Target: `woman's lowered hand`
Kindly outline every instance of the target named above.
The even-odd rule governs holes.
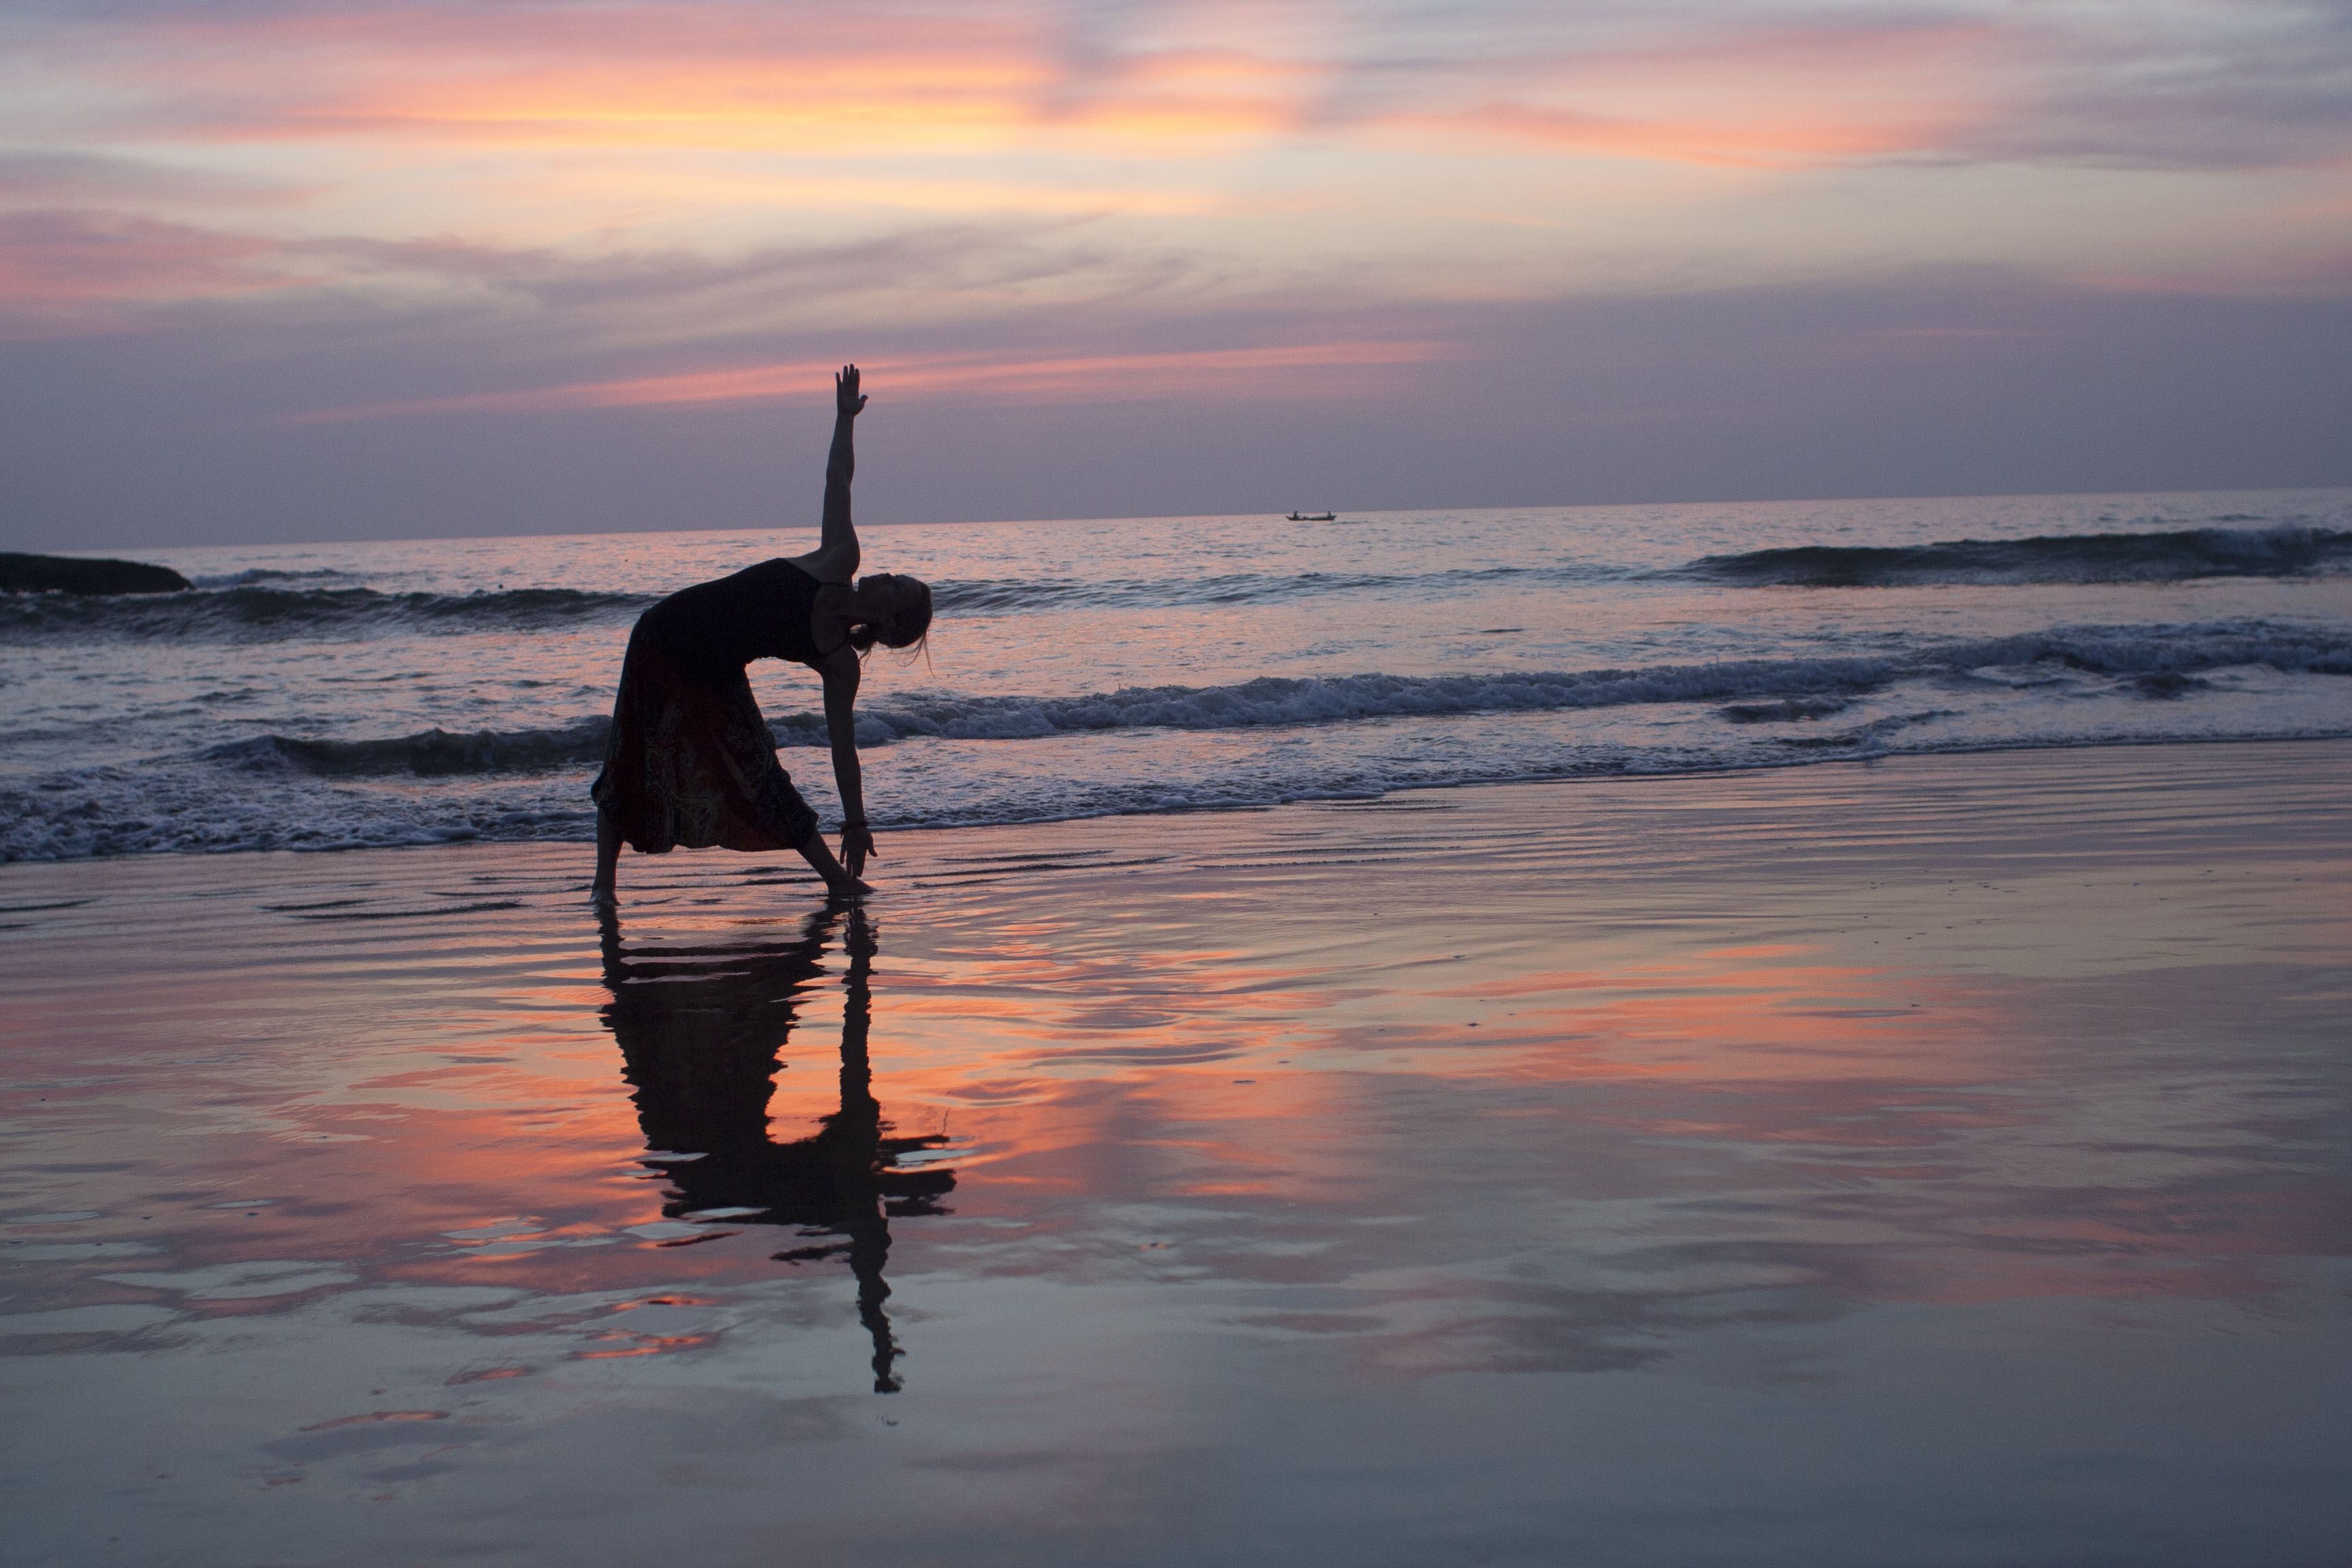
[[[862,876],[865,864],[869,858],[878,859],[871,828],[863,823],[845,824],[841,831],[842,861],[853,877]]]

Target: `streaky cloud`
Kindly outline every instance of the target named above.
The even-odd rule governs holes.
[[[1452,345],[1424,342],[1347,342],[1036,359],[877,358],[864,366],[898,396],[1045,404],[1144,399],[1231,393],[1282,372],[1341,369],[1354,371],[1421,364],[1459,354]],[[812,360],[516,390],[410,399],[295,414],[288,424],[316,425],[406,416],[537,412],[756,402],[803,396],[834,367],[831,361]]]

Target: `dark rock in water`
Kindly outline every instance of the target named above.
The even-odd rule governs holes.
[[[1717,710],[1719,716],[1734,723],[1751,723],[1812,720],[1838,712],[1853,705],[1853,699],[1838,697],[1799,697],[1781,700],[1734,703]]]
[[[121,595],[171,593],[189,590],[193,585],[178,573],[163,566],[110,559],[87,559],[16,552],[0,552],[0,593],[57,592],[79,595]]]
[[[2211,689],[2211,681],[2173,671],[2160,671],[2143,674],[2135,678],[2130,684],[2144,697],[2159,700],[2178,699],[2191,691]]]

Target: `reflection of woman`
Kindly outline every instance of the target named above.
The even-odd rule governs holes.
[[[914,647],[926,637],[932,612],[932,591],[915,578],[877,573],[853,583],[861,555],[849,506],[854,461],[853,424],[865,404],[856,366],[848,365],[836,376],[836,421],[828,460],[819,548],[798,557],[778,558],[668,595],[640,616],[628,643],[604,764],[591,791],[598,809],[598,849],[593,891],[600,903],[614,898],[618,853],[624,840],[644,854],[717,845],[741,850],[796,849],[837,892],[863,891],[858,877],[874,845],[865,815],[853,718],[864,653],[873,647]],[[744,674],[749,662],[765,657],[805,663],[820,674],[834,768],[844,812],[841,858],[837,861],[818,833],[817,818],[785,773]]]
[[[856,1279],[860,1319],[872,1337],[877,1392],[896,1392],[895,1360],[899,1354],[884,1309],[890,1218],[942,1213],[936,1201],[955,1185],[952,1172],[900,1169],[900,1155],[946,1142],[944,1136],[890,1137],[872,1089],[867,1050],[873,936],[862,915],[852,912],[844,942],[849,956],[841,1055],[840,1107],[814,1136],[785,1144],[771,1141],[769,1108],[781,1049],[791,1031],[801,994],[823,974],[822,950],[839,912],[832,909],[810,917],[800,942],[761,948],[625,950],[616,920],[604,923],[604,970],[610,998],[601,1015],[620,1045],[642,1131],[671,1183],[662,1210],[670,1218],[718,1207],[756,1210],[736,1221],[793,1226],[842,1239],[780,1251],[775,1259],[793,1263],[845,1255]]]

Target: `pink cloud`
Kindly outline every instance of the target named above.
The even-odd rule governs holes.
[[[117,213],[63,210],[0,213],[0,303],[17,307],[147,300],[267,289],[285,282],[284,275],[256,265],[277,251],[276,244],[255,237],[227,234]]]
[[[0,338],[22,340],[117,331],[134,327],[156,310],[194,300],[257,296],[318,281],[286,269],[284,247],[267,237],[201,228],[117,212],[49,208],[0,213]]]
[[[1367,372],[1454,357],[1452,345],[1428,342],[1360,341],[1267,347],[1007,360],[967,356],[887,358],[862,362],[872,387],[891,396],[1045,404],[1141,400],[1173,395],[1271,389],[1286,373],[1324,370]],[[811,360],[361,405],[297,414],[288,423],[308,425],[419,415],[517,413],[756,402],[809,395],[835,366],[833,362]],[[1323,382],[1316,388],[1318,400],[1347,392],[1363,383]]]

